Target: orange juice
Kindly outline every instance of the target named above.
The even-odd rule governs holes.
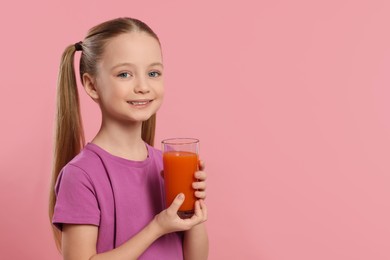
[[[185,200],[181,207],[180,206],[179,213],[184,211],[185,215],[190,216],[194,210],[194,204],[196,200],[194,193],[196,191],[192,188],[192,184],[195,180],[194,174],[198,169],[198,156],[196,153],[183,151],[168,151],[163,153],[164,173],[165,184],[166,200],[167,207],[169,207],[175,198],[179,193],[183,193],[185,196]]]

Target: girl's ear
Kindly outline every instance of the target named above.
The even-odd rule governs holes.
[[[83,85],[86,92],[94,101],[97,101],[99,98],[98,92],[97,92],[94,79],[90,74],[86,73],[84,73],[83,76],[82,81],[83,79]]]

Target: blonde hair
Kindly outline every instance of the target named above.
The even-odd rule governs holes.
[[[81,79],[84,72],[96,77],[97,70],[96,65],[100,60],[103,54],[105,46],[112,38],[121,34],[137,31],[146,32],[160,43],[159,39],[149,26],[139,20],[132,18],[116,18],[102,23],[90,29],[87,35],[83,41],[75,45],[69,45],[65,50],[62,55],[57,86],[57,101],[55,131],[54,158],[50,188],[49,209],[49,217],[51,222],[54,212],[54,207],[56,202],[55,187],[56,182],[61,169],[79,153],[85,144],[85,140],[83,126],[80,111],[79,98],[74,67],[74,58],[75,52],[81,48],[80,66],[79,70]],[[154,142],[156,119],[156,115],[154,115],[146,121],[142,123],[142,139],[152,147]],[[55,240],[57,248],[61,251],[61,232],[53,224],[52,226]]]

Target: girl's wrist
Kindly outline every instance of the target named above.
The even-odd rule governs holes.
[[[165,233],[163,229],[160,225],[157,220],[157,216],[155,217],[154,217],[152,221],[149,223],[148,228],[149,228],[151,233],[156,237],[156,239],[164,235],[165,235]]]

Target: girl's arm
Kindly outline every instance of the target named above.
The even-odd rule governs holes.
[[[191,229],[185,232],[184,237],[183,247],[184,255],[185,260],[193,260],[191,259],[200,260],[207,259],[208,257],[209,245],[207,232],[205,224],[201,222],[201,224],[195,226]],[[204,162],[200,161],[200,171],[195,173],[195,178],[199,180],[193,184],[193,188],[196,190],[195,195],[199,200],[195,203],[198,203],[207,220],[207,209],[203,201],[206,197],[206,182],[207,174],[203,171],[205,167]]]
[[[176,214],[184,200],[183,194],[179,194],[173,202],[171,206],[159,214],[142,230],[122,245],[105,253],[97,254],[96,250],[96,246],[98,234],[98,227],[91,225],[82,225],[64,224],[62,236],[62,252],[65,260],[106,260],[137,259],[156,239],[165,234],[173,232],[189,230],[195,226],[205,221],[207,217],[207,210],[205,206],[202,208],[199,203],[195,208],[195,215],[189,219],[182,219]]]
[[[160,235],[154,221],[152,222],[132,238],[119,247],[107,252],[100,254],[96,254],[96,246],[98,234],[98,227],[91,225],[71,225],[67,224],[63,226],[62,245],[63,258],[66,260],[78,260],[119,259],[137,259]]]
[[[209,250],[208,245],[208,237],[205,225],[206,224],[202,223],[189,230],[184,233],[184,240],[183,244],[184,258],[186,260],[199,260],[208,259],[208,254]]]

